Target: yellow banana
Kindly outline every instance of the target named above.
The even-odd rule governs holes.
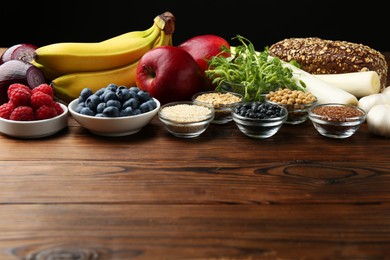
[[[65,102],[69,103],[74,99],[78,98],[82,89],[86,87],[90,88],[94,92],[101,88],[105,87],[109,84],[113,83],[121,86],[122,85],[128,87],[136,85],[136,68],[139,60],[131,64],[118,68],[114,69],[90,72],[83,72],[67,74],[54,79],[50,82],[54,90],[55,96]]]
[[[55,71],[61,75],[79,72],[97,71],[118,68],[133,63],[141,58],[146,52],[154,47],[161,36],[163,30],[168,34],[172,34],[174,27],[174,16],[167,12],[156,17],[152,26],[144,31],[129,32],[103,41],[90,43],[86,42],[65,42],[52,44],[40,47],[36,50],[35,61],[40,64]]]
[[[172,35],[175,28],[174,17],[170,12],[166,12],[154,18],[154,23],[151,27],[144,31],[135,31],[126,33],[106,40],[98,43],[61,43],[57,44],[65,50],[62,54],[59,52],[60,48],[55,51],[51,50],[47,51],[46,62],[42,61],[42,57],[39,53],[42,49],[38,48],[37,55],[33,62],[36,66],[41,68],[51,81],[56,97],[68,103],[79,96],[81,91],[86,87],[91,88],[94,92],[112,83],[128,87],[136,85],[136,70],[139,59],[150,49],[165,45],[172,45]],[[107,46],[105,52],[99,53],[101,46]],[[96,45],[100,45],[91,51],[84,46],[90,47]],[[125,52],[128,56],[125,60],[123,57]],[[70,44],[74,45],[78,44],[77,48],[73,46],[69,47]],[[124,49],[122,45],[127,45],[128,49]],[[146,45],[140,47],[142,41]],[[58,47],[53,45],[48,47],[53,47],[54,49]]]
[[[174,17],[170,12],[166,12],[154,18],[154,22],[152,26],[149,28],[143,31],[134,31],[125,33],[118,36],[113,37],[104,41],[105,43],[115,41],[121,39],[121,38],[126,39],[134,37],[145,37],[152,33],[156,26],[162,30],[167,34],[172,34],[174,30]],[[172,41],[168,44],[172,45]]]
[[[51,84],[54,89],[56,97],[68,103],[79,96],[82,89],[86,87],[90,88],[94,92],[106,86],[111,83],[128,87],[136,85],[136,69],[139,59],[137,61],[129,65],[118,68],[108,70],[83,72],[74,73],[63,75],[52,80]],[[168,44],[172,39],[172,34],[167,34],[162,30],[158,39],[153,47],[154,48]]]
[[[115,41],[110,41],[106,43],[102,42],[96,43],[77,43],[67,42],[48,45],[41,47],[36,50],[36,62],[54,70],[61,74],[65,74],[77,72],[96,71],[117,68],[132,63],[137,60],[147,51],[151,49],[158,38],[161,30],[156,26],[152,34],[143,38],[131,38],[127,39],[121,38]]]
[[[160,36],[155,43],[154,42],[153,48],[155,48],[159,46],[161,46],[170,45],[172,37],[172,34],[168,34],[163,30],[161,30],[160,35]]]
[[[61,73],[55,70],[41,64],[34,60],[32,60],[31,63],[42,71],[47,81],[51,81],[61,76],[66,75],[71,73]],[[167,45],[172,45],[172,34],[166,34],[164,30],[161,30],[160,35],[156,42],[154,43],[153,48],[160,46]],[[121,36],[116,36],[119,37],[123,37]],[[123,35],[125,38],[126,36]]]
[[[128,39],[136,37],[137,38],[142,37],[146,37],[152,33],[157,25],[156,23],[152,23],[154,24],[149,28],[143,31],[133,31],[121,34],[105,40],[101,42],[106,43],[107,43],[115,41],[122,39]]]

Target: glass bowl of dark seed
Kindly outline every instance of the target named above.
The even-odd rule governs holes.
[[[237,126],[242,133],[249,137],[260,139],[268,138],[276,134],[285,122],[288,116],[288,110],[284,106],[277,104],[264,101],[254,101],[242,103],[236,106],[235,107],[232,112],[232,117]]]
[[[358,107],[353,105],[334,103],[327,103],[325,104],[318,104],[310,108],[308,111],[309,118],[317,131],[323,136],[333,138],[347,138],[351,136],[356,133],[356,132],[365,121],[366,119],[366,112],[362,109]]]
[[[150,122],[157,114],[160,107],[160,102],[156,99],[150,96],[148,92],[142,90],[135,86],[130,87],[120,86],[114,84],[110,84],[94,92],[88,88],[84,88],[80,93],[79,97],[75,99],[68,104],[69,111],[73,118],[82,126],[94,134],[104,136],[122,136],[134,134],[138,132]]]

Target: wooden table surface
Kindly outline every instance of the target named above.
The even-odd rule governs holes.
[[[292,259],[390,259],[390,139],[370,135],[365,123],[353,137],[338,140],[320,136],[308,120],[300,125],[284,125],[276,135],[268,139],[258,140],[244,136],[232,122],[225,125],[212,125],[199,137],[192,139],[180,139],[168,134],[157,117],[139,133],[123,137],[98,137],[81,128],[71,116],[67,127],[54,136],[38,139],[16,139],[0,134],[0,259],[57,259]]]

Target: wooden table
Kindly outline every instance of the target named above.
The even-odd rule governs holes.
[[[319,135],[309,121],[299,125],[284,125],[276,135],[268,139],[258,140],[244,136],[232,122],[225,125],[212,125],[200,137],[192,139],[179,139],[168,133],[156,118],[139,133],[124,137],[98,137],[81,128],[70,116],[68,127],[51,137],[30,140],[16,139],[0,135],[0,260],[17,259],[171,259],[390,259],[390,139],[370,135],[365,123],[354,136],[341,140],[326,138]]]

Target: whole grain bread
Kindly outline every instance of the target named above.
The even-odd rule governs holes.
[[[302,69],[312,74],[332,74],[365,71],[376,71],[380,78],[382,91],[387,85],[387,80],[388,66],[384,55],[378,51],[371,48],[365,45],[346,41],[322,39],[317,37],[310,37],[306,38],[288,38],[272,44],[269,48],[269,55],[276,57],[288,62],[294,60],[298,62]]]

